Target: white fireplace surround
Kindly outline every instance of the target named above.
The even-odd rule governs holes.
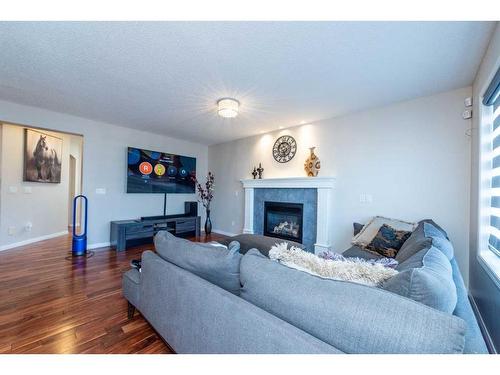
[[[317,225],[316,242],[314,246],[315,253],[322,251],[331,249],[331,238],[333,190],[335,186],[335,177],[291,177],[289,178],[246,179],[241,180],[245,193],[245,216],[243,233],[254,234],[254,189],[263,188],[311,188],[317,190]]]

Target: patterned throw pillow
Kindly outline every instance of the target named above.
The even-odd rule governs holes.
[[[367,245],[367,249],[375,252],[384,256],[385,257],[394,258],[404,243],[412,233],[409,231],[397,230],[387,224],[383,224],[380,228],[378,232],[371,242]]]

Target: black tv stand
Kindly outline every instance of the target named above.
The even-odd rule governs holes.
[[[159,231],[167,231],[179,237],[191,237],[200,235],[200,217],[187,214],[182,214],[178,215],[173,215],[154,217],[149,217],[133,220],[112,221],[110,231],[110,240],[111,246],[116,248],[117,251],[122,251],[127,249],[127,241],[129,244],[141,242],[150,242]]]
[[[141,217],[140,220],[143,221],[152,221],[166,219],[171,219],[173,218],[186,217],[190,215],[186,214],[176,214],[174,215],[163,215],[151,216]]]

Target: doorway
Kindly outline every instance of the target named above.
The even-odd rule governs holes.
[[[71,232],[73,229],[73,202],[74,198],[82,193],[82,146],[83,140],[81,136],[70,135],[70,142],[69,165],[68,198],[68,226]],[[79,232],[79,228],[81,223],[81,201],[77,202],[75,217],[75,226],[76,224],[75,232]]]

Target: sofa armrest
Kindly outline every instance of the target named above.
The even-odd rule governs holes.
[[[140,301],[140,283],[141,273],[137,269],[133,268],[123,274],[122,281],[122,291],[125,298],[134,306],[138,308]]]

